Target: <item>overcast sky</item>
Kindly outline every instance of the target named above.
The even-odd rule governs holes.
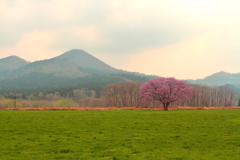
[[[15,55],[29,61],[43,60],[57,56],[71,49],[82,49],[115,68],[168,77],[175,77],[181,79],[192,79],[203,78],[216,72],[223,71],[234,73],[240,73],[240,0],[0,0],[0,58]]]

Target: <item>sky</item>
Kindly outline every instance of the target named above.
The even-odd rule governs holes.
[[[174,77],[180,79],[196,79],[203,78],[219,71],[225,71],[231,73],[240,73],[240,12],[239,8],[240,4],[240,0],[80,0],[0,0],[0,58],[16,55],[28,61],[34,61],[52,58],[72,49],[82,49],[113,67],[120,69],[165,77]]]

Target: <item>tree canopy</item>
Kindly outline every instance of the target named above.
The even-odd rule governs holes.
[[[144,103],[149,103],[156,100],[161,102],[165,110],[167,111],[168,109],[169,104],[172,102],[183,100],[183,99],[188,98],[192,95],[193,91],[185,82],[181,80],[177,80],[174,78],[156,78],[158,79],[153,79],[149,81],[144,83],[140,88],[139,95],[140,93],[140,97]]]

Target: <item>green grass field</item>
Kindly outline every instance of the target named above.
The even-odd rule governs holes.
[[[0,160],[53,160],[57,159],[82,160],[123,160],[127,159],[132,160],[188,160],[186,159],[203,160],[227,160],[240,159],[240,110],[193,110],[159,111],[127,110],[125,111],[0,111]]]

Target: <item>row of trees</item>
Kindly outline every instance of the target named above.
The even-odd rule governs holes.
[[[3,108],[34,108],[53,107],[65,107],[69,108],[74,107],[104,107],[104,103],[101,98],[96,98],[89,97],[81,99],[80,98],[77,102],[72,99],[61,98],[61,99],[55,101],[39,100],[34,100],[16,99],[17,100],[5,98],[0,98],[0,109]],[[16,105],[15,107],[15,103],[16,101]]]
[[[98,98],[96,98],[96,92],[93,90],[82,88],[84,89],[79,89],[71,90],[63,92],[56,91],[55,93],[49,93],[41,92],[29,94],[13,94],[2,96],[0,96],[0,108],[16,108],[14,107],[21,108],[30,108],[51,107],[96,107],[103,106],[103,104],[102,99]]]
[[[164,106],[167,111],[167,106],[213,106],[217,107],[222,106],[231,106],[236,104],[237,98],[236,93],[231,89],[225,86],[210,86],[195,84],[188,85],[183,81],[179,81],[173,78],[160,78],[151,80],[145,83],[139,82],[132,82],[116,83],[105,86],[100,93],[100,98],[97,98],[98,96],[94,90],[84,89],[80,89],[72,90],[69,92],[64,92],[64,95],[62,92],[48,93],[41,92],[32,94],[17,94],[9,95],[4,97],[0,97],[0,108],[13,108],[15,103],[17,103],[16,107],[22,108],[27,107],[32,107],[36,108],[41,107],[151,107]],[[18,100],[13,101],[16,97]]]
[[[180,106],[206,106],[208,107],[213,106],[217,107],[224,106],[229,106],[236,105],[238,97],[235,92],[235,91],[231,89],[226,86],[209,86],[197,84],[193,84],[188,86],[194,90],[194,91],[193,95],[189,98],[182,102],[176,102],[171,105]]]
[[[173,84],[169,83],[170,86],[166,87],[166,83],[160,81],[158,85],[153,85],[151,88],[150,85],[154,81],[150,81],[146,83],[136,82],[128,82],[111,84],[103,88],[101,93],[101,97],[105,103],[106,106],[123,107],[129,106],[134,107],[154,107],[162,105],[166,107],[169,106],[204,106],[208,107],[212,106],[214,107],[225,106],[229,106],[236,105],[238,97],[235,92],[231,89],[225,86],[208,86],[204,85],[196,84],[187,85],[181,81],[176,81],[172,79],[171,81],[178,82]],[[166,96],[165,99],[158,99],[162,97],[155,97],[160,94]],[[160,84],[164,84],[160,87],[159,86]],[[159,94],[153,94],[157,92]],[[155,86],[155,91],[153,90]],[[140,92],[140,97],[138,96]],[[182,88],[182,90],[179,89]]]
[[[5,98],[14,99],[18,99],[31,100],[48,101],[56,101],[63,98],[76,100],[83,99],[89,97],[96,97],[96,92],[93,90],[88,89],[84,88],[83,89],[67,90],[62,90],[56,91],[53,93],[39,92],[28,94],[23,94],[17,93],[19,94],[13,94],[5,95]]]
[[[142,84],[142,82],[126,82],[122,83],[117,83],[111,84],[103,88],[101,92],[101,97],[105,103],[106,106],[115,107],[137,107],[135,106],[141,107],[144,105],[140,99],[139,96],[138,91],[139,93],[139,88]]]

